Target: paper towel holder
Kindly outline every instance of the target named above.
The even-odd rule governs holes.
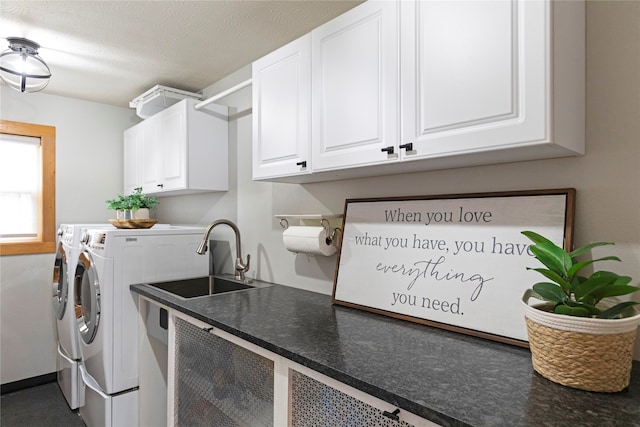
[[[332,226],[331,220],[341,219],[344,216],[341,214],[298,214],[294,215],[275,215],[275,218],[279,219],[280,224],[284,231],[290,226],[289,220],[296,220],[300,222],[300,225],[313,225],[308,222],[313,220],[313,222],[320,221],[320,225],[326,230],[327,236],[327,244],[337,243],[338,233],[342,231],[340,227]]]

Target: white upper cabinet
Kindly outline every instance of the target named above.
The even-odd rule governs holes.
[[[310,146],[311,142],[311,35],[307,34],[257,61],[252,64],[253,128],[253,178],[257,179],[306,174],[311,172]]]
[[[460,166],[582,154],[584,147],[584,124],[580,117],[584,112],[584,44],[577,39],[584,30],[584,5],[579,2],[564,2],[528,1],[420,1],[402,3],[402,79],[402,144],[413,143],[413,150],[403,152],[405,160],[457,156],[451,165]],[[554,58],[567,34],[574,37],[576,41],[564,46],[572,50]],[[566,92],[566,97],[554,99],[554,89]],[[566,128],[569,132],[560,135],[561,128]],[[435,159],[430,165],[439,166]]]
[[[368,1],[312,31],[312,144],[313,172],[365,165],[384,163],[397,160],[398,121],[398,14],[399,3],[391,1]]]
[[[144,193],[160,196],[213,191],[228,191],[228,107],[211,104],[198,111],[193,108],[198,101],[185,99],[150,117],[125,132],[124,162],[125,166],[125,194],[129,194],[136,188],[141,187]]]
[[[269,179],[293,182],[310,182],[578,155],[585,154],[585,1],[518,0],[496,1],[403,0],[399,1],[367,1],[311,32],[311,155],[305,175],[272,175]],[[254,92],[254,115],[261,115],[261,129],[281,125],[276,121],[269,125]],[[281,98],[277,108],[282,110],[302,108]],[[254,138],[254,156],[261,156],[261,143]]]

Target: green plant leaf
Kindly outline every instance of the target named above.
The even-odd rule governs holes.
[[[599,272],[594,274],[586,280],[573,287],[573,291],[577,301],[581,301],[587,296],[594,296],[593,293],[601,289],[614,283],[618,277],[616,274],[608,272]]]
[[[540,300],[546,300],[543,297],[536,292],[535,291],[534,289],[531,289],[531,293],[530,297],[533,298]]]
[[[590,261],[578,262],[574,263],[567,271],[567,275],[571,277],[575,276],[581,269],[593,263],[593,261],[589,260]]]
[[[604,298],[611,297],[626,295],[640,290],[640,288],[634,286],[624,285],[616,285],[614,284],[595,291],[591,295],[599,300]]]
[[[533,270],[538,272],[554,282],[560,285],[564,292],[568,294],[571,290],[571,284],[565,280],[562,276],[551,270],[542,268],[526,268],[529,270]]]
[[[571,258],[565,250],[543,236],[532,231],[523,231],[520,232],[536,244],[530,246],[530,248],[535,257],[547,267],[551,270],[563,276],[566,275],[567,269],[571,266],[572,262]]]
[[[550,242],[546,242],[531,246],[530,249],[534,256],[549,269],[562,276],[567,276],[567,270],[571,267],[572,261],[568,254],[561,248]]]
[[[575,289],[580,287],[581,283],[582,283],[587,279],[581,278],[574,278],[571,282],[571,289],[568,295],[573,296],[571,297],[575,298]]]
[[[610,242],[594,242],[596,243],[591,243],[578,248],[570,252],[569,255],[573,258],[574,258],[587,252],[593,248],[596,247],[608,245],[613,245],[616,243]]]
[[[597,317],[598,318],[608,319],[629,317],[637,313],[631,308],[640,303],[633,301],[628,301],[626,302],[620,303],[600,313]]]
[[[575,263],[568,271],[568,275],[571,276],[575,275],[580,270],[583,268],[596,262],[610,260],[621,261],[618,257],[614,256],[606,256],[608,257],[603,257],[598,259]]]
[[[601,298],[597,298],[591,295],[586,296],[581,299],[580,304],[587,306],[595,306],[599,302]]]
[[[581,302],[577,302],[570,299],[568,299],[563,303],[566,305],[574,308],[581,307],[588,311],[590,317],[591,316],[597,315],[602,312],[601,311],[601,310],[597,308],[594,304]]]
[[[564,302],[567,298],[567,296],[560,286],[556,284],[547,282],[540,282],[533,285],[533,289],[536,294],[540,296],[543,300],[550,301],[556,303],[560,303]]]
[[[554,311],[556,314],[560,314],[581,317],[590,317],[590,311],[585,308],[580,306],[578,307],[572,307],[560,304],[555,307]]]
[[[524,235],[527,237],[536,244],[543,243],[552,243],[551,241],[544,237],[532,231],[523,231],[520,233]]]
[[[610,260],[621,261],[618,257],[614,256],[608,256],[602,258],[580,262],[575,262],[569,269],[567,273],[569,277],[575,276],[581,269],[594,263],[600,261]]]
[[[629,276],[618,276],[617,280],[614,283],[614,285],[627,285],[633,279]],[[640,290],[640,288],[637,289]]]
[[[627,285],[632,279],[628,276],[620,276],[615,273],[606,271],[597,271],[590,278],[575,287],[576,298],[586,302],[586,297],[590,297],[594,298],[596,302],[604,298],[624,295],[632,293],[640,290],[640,288],[635,286]]]

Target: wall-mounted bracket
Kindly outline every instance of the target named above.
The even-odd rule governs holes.
[[[341,231],[342,220],[343,214],[304,214],[286,215],[275,215],[275,218],[279,219],[281,227],[285,230],[294,222],[298,222],[302,226],[317,226],[318,224],[325,228],[329,241],[332,242],[337,238],[337,233]]]

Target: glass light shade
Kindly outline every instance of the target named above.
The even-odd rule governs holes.
[[[9,86],[22,92],[36,92],[45,88],[48,84],[51,76],[50,69],[37,53],[40,46],[36,43],[27,39],[19,38],[6,38],[9,42],[9,48],[0,54],[0,78]]]

